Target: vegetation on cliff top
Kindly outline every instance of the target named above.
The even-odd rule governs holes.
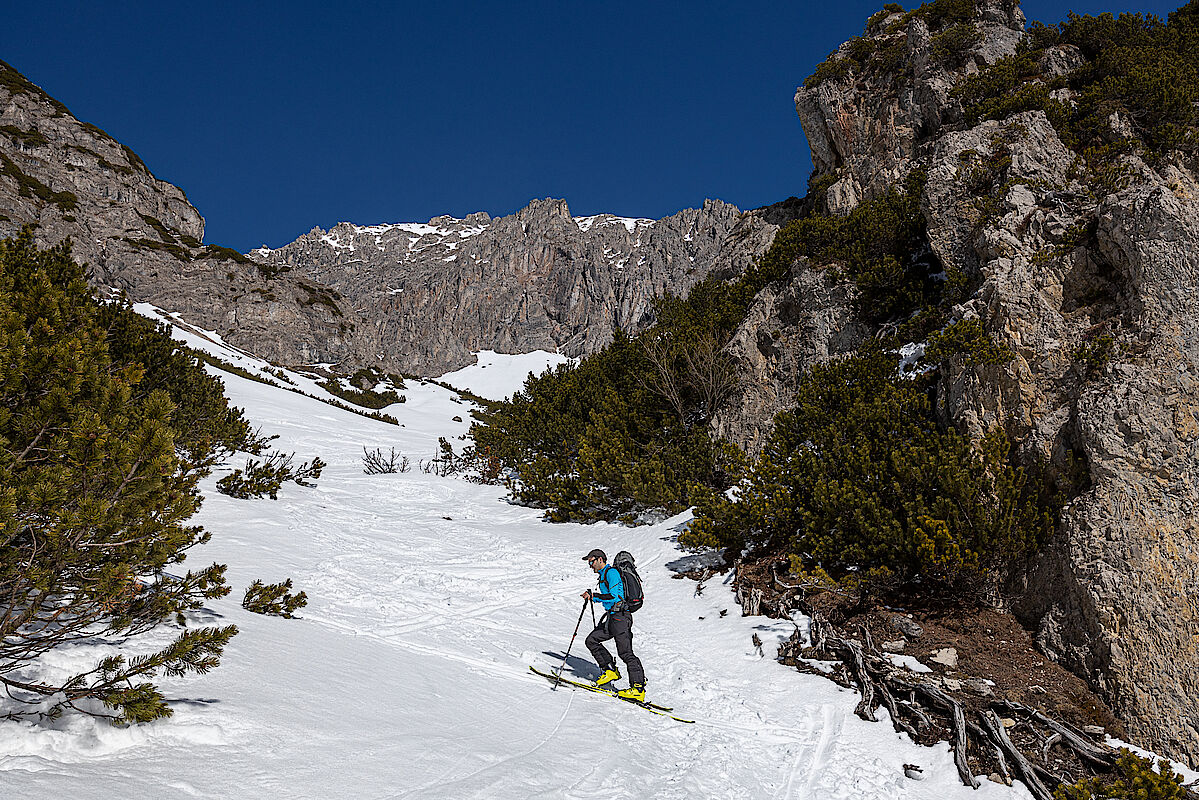
[[[36,97],[49,104],[54,108],[57,115],[69,114],[67,107],[47,94],[9,64],[0,59],[0,89],[4,89],[12,95],[28,94]]]
[[[1081,16],[1071,13],[1066,21],[1054,26],[1032,25],[1016,53],[970,77],[956,90],[971,124],[984,119],[1001,119],[1020,111],[1043,109],[1067,145],[1090,161],[1107,160],[1138,147],[1151,161],[1171,150],[1195,151],[1199,137],[1199,0],[1192,0],[1162,20],[1156,16],[1130,13]],[[1082,63],[1062,75],[1046,75],[1043,65],[1051,50],[1068,53],[1076,51]]]
[[[1069,14],[1066,21],[1050,26],[1033,22],[1014,55],[982,68],[957,87],[969,125],[985,119],[1002,119],[1016,112],[1041,109],[1049,116],[1065,143],[1094,165],[1111,161],[1116,156],[1138,147],[1151,161],[1171,150],[1195,151],[1199,137],[1199,0],[1193,0],[1170,14],[1165,22],[1157,16],[1137,13],[1086,15]],[[892,2],[868,20],[865,36],[853,38],[822,62],[804,84],[809,88],[850,75],[896,82],[907,76],[905,27],[912,19],[922,18],[930,29],[933,61],[951,69],[959,68],[968,49],[979,41],[973,0],[935,0],[909,12]],[[1045,63],[1052,50],[1062,64],[1075,52],[1081,61],[1063,74],[1047,74]]]
[[[940,63],[953,67],[961,66],[963,58],[970,48],[981,40],[981,35],[975,23],[975,8],[973,0],[933,0],[907,12],[897,3],[888,3],[867,21],[866,35],[854,37],[823,61],[805,81],[804,86],[809,89],[850,75],[875,78],[893,84],[901,80],[907,73],[906,67],[907,43],[904,33],[909,23],[917,19],[922,20],[929,29],[934,58]]]

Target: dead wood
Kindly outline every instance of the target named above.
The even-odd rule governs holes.
[[[855,714],[868,721],[878,721],[873,711],[875,687],[867,669],[863,655],[861,644],[854,640],[842,640],[843,645],[848,649],[851,654],[849,664],[858,682],[862,698],[855,710]]]
[[[1052,800],[1052,794],[1039,779],[1032,765],[1015,746],[1007,734],[1001,721],[992,709],[984,713],[980,713],[979,717],[987,736],[1007,759],[1012,762],[1020,778],[1037,800]]]
[[[1055,733],[1048,737],[1043,745],[1042,760],[1048,761],[1049,757],[1049,752],[1053,745],[1062,739],[1061,734]]]
[[[967,728],[963,709],[961,704],[942,689],[926,681],[922,681],[916,685],[917,693],[928,698],[941,710],[948,714],[953,736],[954,761],[963,784],[978,789],[979,783],[969,765]]]
[[[884,683],[879,683],[877,688],[883,703],[886,707],[891,718],[895,730],[906,732],[914,740],[919,738],[917,730],[909,723],[902,718],[900,714],[899,706],[894,696]]]
[[[1115,764],[1118,756],[1114,749],[1106,745],[1099,745],[1069,725],[1051,718],[1037,710],[1011,700],[1005,700],[996,704],[1010,711],[1024,714],[1040,723],[1061,737],[1064,742],[1082,758],[1095,766],[1109,771]]]
[[[994,771],[1008,784],[1020,779],[1037,800],[1052,800],[1052,790],[1064,782],[1072,782],[1078,778],[1062,777],[1049,770],[1049,752],[1054,744],[1063,744],[1078,757],[1079,778],[1084,777],[1084,763],[1100,771],[1112,771],[1116,762],[1115,750],[1095,743],[1073,727],[1029,706],[1007,699],[991,700],[992,709],[978,708],[983,702],[980,697],[965,695],[960,699],[935,678],[926,678],[896,667],[877,647],[867,626],[859,626],[860,640],[846,637],[828,618],[812,610],[803,599],[797,601],[810,620],[810,645],[803,654],[839,660],[846,668],[831,677],[841,683],[855,686],[862,695],[854,713],[864,719],[878,721],[874,709],[881,705],[885,706],[896,730],[905,732],[914,740],[927,744],[941,732],[951,743],[958,775],[963,784],[977,789],[980,785],[975,772]],[[994,709],[1001,709],[1024,720],[1019,728],[1033,744],[1024,751],[1014,742]],[[798,629],[787,651],[796,656],[801,649]],[[975,770],[970,763],[972,742],[976,759],[981,759],[986,769]],[[967,719],[965,707],[970,706],[981,724]]]

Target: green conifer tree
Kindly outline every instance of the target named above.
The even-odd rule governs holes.
[[[157,673],[205,672],[217,665],[223,646],[236,631],[234,626],[186,631],[161,651],[130,659],[119,655],[106,658],[90,670],[50,683],[27,673],[47,651],[103,633],[111,640],[125,640],[228,592],[221,564],[173,577],[165,571],[183,561],[187,550],[209,538],[201,528],[186,524],[199,505],[195,474],[183,471],[175,451],[174,406],[164,390],[137,396],[144,368],[136,364],[114,364],[108,352],[97,304],[67,246],[38,250],[27,228],[16,239],[0,242],[0,490],[0,682],[11,697],[31,703],[8,714],[59,714],[68,707],[97,713],[88,700],[101,700],[115,722],[141,722],[171,714],[170,707],[148,679]]]
[[[166,392],[175,407],[171,420],[176,451],[185,467],[206,473],[220,460],[234,451],[250,449],[253,436],[249,424],[240,410],[228,404],[221,382],[207,373],[193,351],[172,339],[166,326],[142,317],[124,302],[110,302],[99,307],[98,322],[105,332],[108,354],[113,364],[120,367],[136,365],[143,370],[142,377],[133,388],[133,398],[141,402],[157,389]]]

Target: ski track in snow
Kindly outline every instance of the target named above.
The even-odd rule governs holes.
[[[190,616],[194,624],[238,624],[221,666],[208,675],[159,679],[176,712],[170,720],[121,730],[75,715],[53,723],[0,723],[0,778],[6,798],[276,798],[570,798],[574,800],[737,798],[938,800],[1028,797],[1026,791],[986,782],[978,792],[959,785],[947,744],[922,749],[894,732],[888,722],[865,723],[851,714],[858,697],[824,679],[785,668],[768,656],[793,630],[790,621],[741,617],[726,583],[714,578],[699,598],[690,580],[673,580],[666,564],[682,556],[675,541],[686,514],[653,526],[547,524],[538,511],[507,503],[502,489],[423,473],[365,476],[361,470],[362,447],[396,447],[416,459],[431,454],[437,435],[455,442],[464,408],[442,387],[409,385],[407,403],[386,408],[407,426],[396,427],[331,408],[307,397],[217,372],[254,424],[280,436],[274,449],[329,462],[315,489],[287,484],[277,500],[233,500],[212,490],[222,469],[201,484],[207,501],[196,520],[214,534],[211,543],[192,553],[188,564],[228,563],[233,594]],[[580,555],[597,546],[611,554],[626,548],[637,557],[648,598],[635,620],[635,645],[647,669],[649,697],[698,722],[688,726],[585,691],[552,687],[526,668],[559,666],[581,607],[580,592],[595,582]],[[270,583],[289,577],[310,599],[295,621],[253,615],[240,608],[241,591],[257,576]],[[592,621],[586,613],[564,674],[590,679],[597,671],[583,643]],[[93,663],[102,648],[82,646],[60,657],[61,668]],[[919,782],[903,778],[902,763],[920,763],[929,777]],[[761,635],[767,657],[759,656],[749,638]],[[160,643],[176,635],[166,628],[154,634]]]

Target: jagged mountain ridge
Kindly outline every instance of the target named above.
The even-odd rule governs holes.
[[[40,245],[72,240],[75,257],[89,266],[89,277],[103,295],[115,291],[178,314],[191,323],[220,333],[227,342],[283,364],[327,363],[345,374],[365,365],[391,372],[437,375],[472,363],[471,353],[482,350],[517,353],[543,349],[580,357],[609,343],[615,326],[636,332],[652,321],[651,298],[669,292],[682,295],[710,272],[739,272],[766,250],[777,228],[763,216],[714,200],[658,221],[603,215],[573,219],[564,200],[537,200],[515,214],[495,219],[481,212],[460,220],[439,216],[428,223],[362,227],[343,222],[328,232],[317,228],[284,247],[241,253],[204,242],[204,219],[178,187],[154,177],[138,156],[99,128],[76,119],[67,108],[8,65],[0,61],[0,236],[9,236],[32,222]]]
[[[683,295],[710,272],[739,272],[768,247],[777,226],[716,199],[660,220],[622,218],[611,215],[573,217],[564,199],[535,200],[516,214],[494,218],[481,211],[462,219],[439,217],[424,223],[360,226],[343,222],[326,231],[318,227],[286,246],[253,250],[249,255],[273,267],[333,287],[360,322],[355,341],[372,346],[381,362],[425,374],[435,374],[472,363],[471,353],[485,349],[516,353],[542,349],[578,356],[594,352],[610,342],[614,327],[636,332],[652,321],[652,298],[668,293]]]

